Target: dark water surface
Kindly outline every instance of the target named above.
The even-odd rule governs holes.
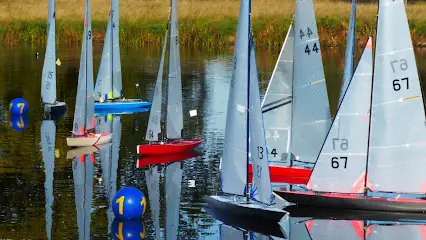
[[[154,222],[152,218],[144,169],[137,169],[136,145],[143,143],[149,112],[122,116],[117,120],[121,128],[121,137],[118,161],[96,153],[94,161],[82,161],[66,159],[68,148],[65,142],[72,128],[80,55],[80,45],[62,45],[57,50],[57,55],[63,63],[57,70],[58,100],[64,100],[68,105],[67,117],[56,122],[55,158],[52,180],[43,161],[40,129],[42,118],[42,108],[40,102],[40,85],[45,45],[13,44],[0,44],[0,190],[2,195],[0,199],[0,239],[98,239],[119,238],[117,231],[111,229],[113,217],[108,210],[109,197],[123,186],[133,186],[142,190],[147,197],[148,210],[139,226],[146,239],[155,239]],[[166,221],[165,180],[165,166],[159,166],[160,176],[160,215],[161,239],[219,239],[221,230],[220,223],[203,210],[203,196],[217,193],[220,181],[218,166],[223,144],[227,103],[231,74],[233,49],[219,53],[202,50],[181,49],[182,78],[185,133],[187,137],[205,137],[205,142],[198,148],[204,155],[182,162],[182,173],[179,218],[176,224]],[[143,97],[151,100],[157,74],[161,49],[147,47],[142,49],[126,48],[122,47],[121,52],[124,93],[127,98],[137,97],[135,83],[140,82]],[[336,110],[343,67],[343,49],[323,49],[323,57],[332,113]],[[16,97],[24,97],[31,106],[27,115],[28,124],[23,131],[16,131],[10,126],[8,109],[9,101]],[[261,81],[261,94],[265,91],[280,49],[269,50],[258,48],[257,53],[258,68]],[[426,49],[417,49],[416,56],[422,79],[426,80]],[[102,45],[94,45],[95,80],[101,56]],[[190,109],[198,109],[198,117],[189,119]],[[291,239],[304,239],[296,229]],[[195,188],[189,185],[187,180],[195,180]],[[118,172],[106,174],[107,171],[113,171],[115,165]],[[40,59],[35,58],[35,52],[40,52]],[[362,50],[358,48],[356,63]],[[342,224],[360,224],[357,222],[347,222]]]

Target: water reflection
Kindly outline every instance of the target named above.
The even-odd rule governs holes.
[[[267,240],[271,239],[271,237],[267,235],[265,235],[261,233],[252,232],[241,229],[237,229],[227,225],[221,225],[220,228],[220,239],[223,240]],[[282,239],[286,239],[284,238],[274,237],[273,239],[277,240]]]

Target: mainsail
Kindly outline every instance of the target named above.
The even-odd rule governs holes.
[[[314,164],[325,138],[331,123],[329,104],[325,78],[324,73],[320,46],[313,4],[312,0],[296,0],[296,9],[294,27],[295,34],[294,51],[293,105],[292,125],[290,150],[297,160]]]
[[[426,176],[424,172],[426,168],[426,137],[425,114],[422,92],[408,23],[403,0],[380,0],[378,17],[373,89],[370,138],[367,177],[369,182],[367,186],[372,191],[394,192],[401,193],[426,193]]]
[[[181,168],[181,162],[175,162],[166,166],[165,181],[165,190],[166,212],[166,239],[171,240],[177,239],[179,222],[180,199],[181,195],[181,191],[182,175],[183,171]]]
[[[340,90],[339,101],[339,105],[342,100],[344,94],[351,79],[353,74],[354,62],[355,41],[356,31],[356,0],[352,0],[352,5],[350,18],[349,22],[347,39],[346,44],[345,57],[344,66],[344,70],[341,88]]]
[[[42,72],[41,93],[41,101],[44,103],[53,104],[57,101],[56,90],[56,57],[55,34],[55,5],[54,1],[49,1],[49,13],[52,15],[48,15],[48,36],[46,49],[44,63]]]
[[[181,73],[180,54],[178,36],[178,25],[177,4],[177,0],[171,0],[170,27],[170,34],[168,62],[168,84],[167,103],[167,107],[166,130],[168,139],[178,139],[182,138],[183,126],[182,94]]]
[[[95,88],[95,100],[97,101],[111,99],[113,98],[112,91],[112,46],[111,40],[112,42],[111,24],[112,18],[110,13],[106,32],[105,36],[104,43],[101,60],[96,81]]]
[[[292,107],[292,93],[293,71],[293,65],[294,31],[293,26],[290,25],[283,45],[273,72],[264,98],[262,104],[262,110],[264,121],[267,145],[268,149],[267,153],[270,161],[284,161],[289,160],[290,134]]]
[[[223,192],[238,195],[245,195],[245,191],[247,180],[247,152],[248,148],[246,140],[248,138],[247,133],[247,103],[248,75],[249,39],[249,0],[241,0],[235,47],[234,53],[233,70],[229,95],[226,123],[224,147],[222,159],[221,176],[221,188]]]
[[[372,79],[372,42],[370,37],[354,74],[350,82],[339,107],[330,130],[327,136],[307,185],[307,188],[315,191],[330,192],[353,193],[364,193],[365,172],[367,157],[368,145],[368,135],[370,123],[369,119]]]
[[[119,4],[118,0],[112,0],[112,8],[111,12],[112,24],[112,66],[113,73],[112,75],[113,93],[113,98],[120,98],[123,96],[122,83],[121,61],[120,58],[119,35]]]
[[[93,78],[93,64],[92,41],[91,16],[90,4],[90,0],[86,0],[86,5],[84,23],[84,29],[82,50],[81,54],[79,74],[75,110],[74,116],[73,131],[73,135],[84,135],[87,130],[94,128],[94,108]]]
[[[160,63],[159,71],[157,77],[155,88],[154,95],[150,112],[148,125],[146,133],[145,139],[149,141],[158,141],[161,133],[161,126],[162,92],[162,80],[163,76],[164,60],[167,46],[167,42],[168,30],[166,30],[164,40],[162,53]]]

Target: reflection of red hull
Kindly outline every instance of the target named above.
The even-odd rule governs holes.
[[[191,158],[196,157],[202,155],[198,152],[194,151],[187,151],[189,152],[185,152],[174,154],[164,155],[151,155],[142,157],[138,159],[136,167],[139,168],[143,168],[149,165],[160,164],[166,164],[171,162],[182,161]]]
[[[297,167],[278,166],[270,165],[269,168],[271,180],[271,182],[279,183],[300,184],[307,184],[308,181],[310,177],[312,170],[313,169],[309,169]],[[250,162],[249,167],[249,179],[252,179],[252,165]]]
[[[193,149],[198,146],[198,145],[204,141],[204,139],[191,139],[189,140],[179,140],[166,143],[155,143],[143,145],[138,145],[137,148],[137,154],[144,155],[157,155],[172,154],[189,151]]]

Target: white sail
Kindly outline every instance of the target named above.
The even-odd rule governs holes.
[[[372,81],[372,43],[371,38],[369,38],[356,70],[350,82],[339,107],[330,130],[327,136],[307,185],[307,188],[315,191],[330,192],[353,193],[364,193],[366,164],[368,147],[368,137],[370,122],[370,105]]]
[[[52,225],[52,214],[53,212],[52,207],[54,199],[53,192],[53,182],[54,178],[53,174],[54,172],[55,150],[55,142],[56,128],[54,120],[43,120],[40,127],[41,136],[42,154],[45,172],[45,185],[44,183],[45,192],[46,204],[45,202],[46,214],[45,218],[46,220],[46,231],[47,239],[51,239]]]
[[[289,29],[273,72],[264,98],[262,104],[262,111],[264,120],[266,139],[268,150],[268,157],[270,161],[284,161],[289,160],[290,132],[292,109],[292,93],[293,71],[293,65],[294,31],[293,26],[290,25]]]
[[[53,4],[49,0],[49,12],[52,11],[51,15],[48,16],[49,21],[48,24],[48,34],[47,43],[42,73],[41,92],[41,101],[44,103],[53,104],[57,101],[56,90],[56,57],[55,34],[55,18],[54,1]]]
[[[183,126],[182,94],[181,73],[180,55],[178,35],[178,25],[177,4],[177,0],[171,0],[170,27],[169,58],[168,56],[169,63],[168,66],[168,84],[167,103],[167,107],[166,130],[168,139],[178,139],[182,138]]]
[[[221,188],[223,192],[238,195],[245,195],[245,191],[247,179],[247,152],[248,148],[246,140],[248,138],[247,133],[247,112],[248,62],[249,53],[248,49],[249,37],[249,24],[248,20],[249,12],[249,0],[240,0],[240,9],[234,54],[233,70],[229,95],[226,123],[224,146],[221,171]]]
[[[250,40],[250,63],[249,96],[249,115],[250,141],[250,147],[251,159],[253,166],[253,183],[251,187],[250,197],[258,201],[267,204],[271,204],[273,200],[269,170],[268,161],[268,148],[266,147],[265,132],[262,113],[261,111],[260,100],[259,85],[254,44],[253,39]]]
[[[152,216],[153,226],[154,224],[155,235],[154,239],[159,239],[161,238],[160,233],[160,182],[159,184],[160,178],[160,174],[159,174],[157,166],[153,166],[145,171],[146,185],[147,185],[149,201],[149,205]]]
[[[103,48],[101,60],[96,81],[95,88],[95,100],[98,101],[112,99],[113,97],[112,92],[112,47],[111,43],[112,39],[111,26],[111,12],[108,19],[107,31],[106,31]]]
[[[119,37],[119,4],[118,0],[112,0],[112,8],[111,12],[112,18],[112,56],[113,54],[112,61],[112,66],[113,70],[112,74],[113,86],[113,98],[120,98],[123,96],[122,83],[121,60],[120,56]]]
[[[421,87],[408,23],[403,0],[379,0],[379,7],[375,59],[370,138],[368,161],[368,186],[371,191],[377,191],[407,193],[426,193],[426,176],[424,172],[426,168],[426,130],[424,105]]]
[[[314,163],[318,155],[327,133],[331,124],[330,110],[322,60],[321,51],[313,5],[312,0],[296,0],[296,9],[294,25],[295,36],[294,49],[294,69],[293,92],[293,100],[292,104],[293,108],[290,151],[295,155],[296,160],[310,163]]]
[[[162,80],[163,76],[164,60],[167,46],[167,42],[168,30],[166,30],[163,46],[159,69],[156,82],[155,89],[150,112],[148,125],[146,133],[145,139],[149,141],[159,141],[159,134],[161,134],[161,127],[162,93]]]
[[[178,233],[179,219],[180,203],[181,191],[182,175],[183,171],[181,168],[181,162],[175,162],[166,166],[165,181],[165,190],[166,212],[166,239],[171,240],[177,239]]]

